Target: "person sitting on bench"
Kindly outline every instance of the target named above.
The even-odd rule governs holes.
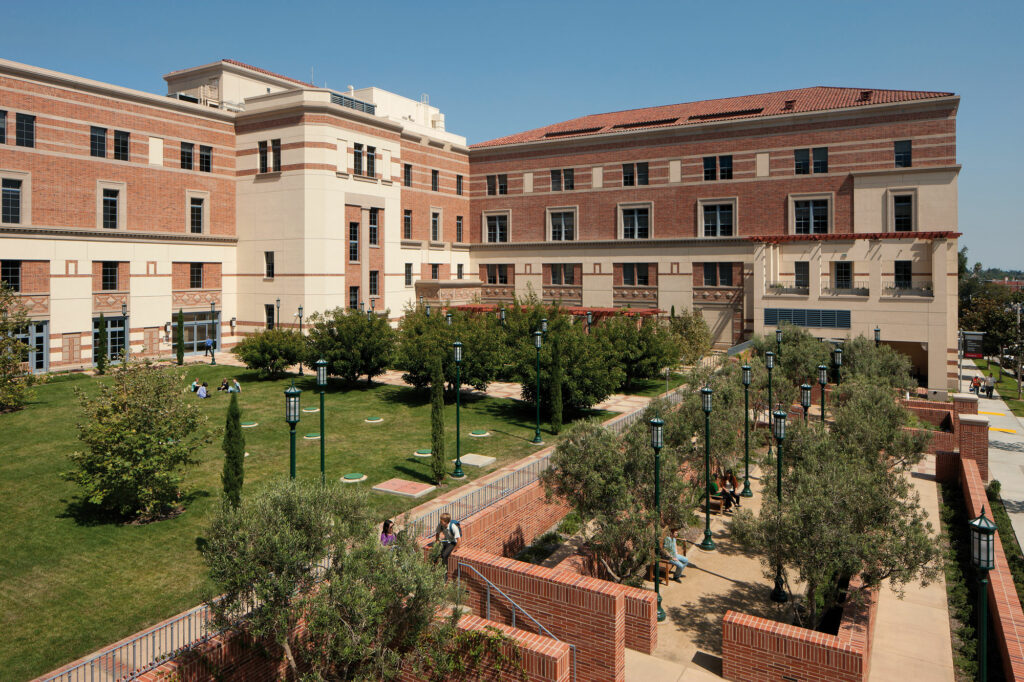
[[[677,582],[681,582],[681,577],[685,568],[689,563],[688,559],[677,552],[677,529],[670,527],[663,543],[663,554],[675,567],[675,572],[671,579]],[[685,548],[685,539],[683,542]]]

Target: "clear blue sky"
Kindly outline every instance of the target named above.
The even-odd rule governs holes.
[[[273,2],[254,0],[233,5],[213,2],[58,2],[5,4],[0,29],[1,57],[147,91],[164,93],[163,73],[228,57],[307,81],[313,67],[316,82],[333,88],[377,86],[414,98],[425,92],[445,114],[448,130],[465,135],[471,143],[586,114],[815,85],[953,91],[962,97],[958,116],[959,226],[971,258],[989,266],[1024,269],[1024,227],[1017,209],[1024,159],[1021,113],[1024,109],[1024,2],[872,2],[575,2],[552,0],[545,2]]]

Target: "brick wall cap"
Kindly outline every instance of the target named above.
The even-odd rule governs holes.
[[[961,424],[973,424],[987,427],[990,422],[988,416],[968,414],[961,414],[959,417]]]
[[[957,393],[952,394],[952,400],[959,402],[971,402],[978,403],[978,396],[973,394]]]

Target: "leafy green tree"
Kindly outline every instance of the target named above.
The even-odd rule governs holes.
[[[884,343],[876,347],[874,342],[861,335],[846,342],[843,347],[843,383],[859,378],[904,390],[916,389],[917,383],[911,376],[911,363],[910,358]]]
[[[301,670],[308,669],[314,679],[359,680],[396,680],[405,667],[426,671],[430,680],[457,679],[458,670],[470,670],[466,679],[488,679],[486,668],[509,642],[503,636],[483,641],[479,635],[462,636],[455,628],[456,616],[438,621],[437,612],[453,595],[440,568],[424,561],[415,540],[402,532],[392,548],[381,547],[367,509],[366,493],[332,483],[327,486],[290,481],[276,484],[244,499],[240,508],[225,507],[214,519],[205,535],[209,540],[201,551],[213,584],[209,603],[220,627],[239,627],[257,638],[268,638],[279,646],[294,678],[299,679]],[[513,670],[521,666],[518,657],[506,658],[502,664]],[[301,621],[306,627],[301,639],[295,628]],[[261,608],[249,610],[257,601]]]
[[[258,332],[245,338],[231,350],[245,365],[250,369],[256,370],[261,378],[282,376],[289,367],[299,362],[305,351],[305,344],[297,332],[280,329],[271,329]]]
[[[0,283],[0,413],[21,409],[31,397],[30,387],[34,380],[31,374],[27,372],[24,363],[29,347],[14,335],[25,329],[29,323],[25,308],[15,292],[4,284]]]
[[[675,364],[682,352],[679,337],[654,318],[637,318],[621,314],[601,321],[593,329],[593,333],[600,339],[604,339],[613,352],[613,360],[622,371],[623,379],[619,388],[628,390],[634,386],[636,380],[654,378],[659,376],[664,367]]]
[[[444,481],[447,470],[445,432],[444,397],[444,383],[439,356],[434,362],[433,380],[431,384],[431,466],[433,478],[437,484]]]
[[[177,365],[182,366],[184,362],[184,320],[183,311],[179,309],[175,331],[175,345]]]
[[[684,310],[677,316],[674,312],[669,321],[669,329],[678,337],[680,346],[679,350],[680,354],[679,361],[685,365],[695,365],[701,358],[710,352],[712,345],[711,333],[707,323],[702,314],[696,310]]]
[[[101,510],[128,519],[157,519],[173,511],[180,502],[182,471],[196,462],[195,452],[209,440],[205,432],[205,419],[194,402],[187,401],[180,388],[185,384],[184,374],[179,370],[169,371],[155,368],[150,363],[140,364],[123,361],[113,373],[113,382],[99,384],[99,394],[92,396],[76,388],[85,418],[78,426],[80,439],[88,449],[69,454],[74,469],[61,477],[82,487],[82,500]]]
[[[101,313],[98,322],[99,328],[97,348],[94,351],[94,358],[97,374],[101,375],[105,374],[109,361],[108,338],[105,316]]]
[[[550,426],[552,434],[559,434],[562,428],[563,420],[563,386],[564,380],[562,368],[562,333],[557,333],[552,336],[552,361],[550,387],[551,394]]]
[[[242,486],[244,481],[244,462],[245,442],[241,427],[240,410],[238,404],[238,393],[232,393],[226,418],[225,431],[222,447],[225,454],[225,459],[221,479],[226,502],[236,509],[240,503]]]
[[[779,384],[784,383],[788,386],[798,386],[804,383],[814,384],[817,380],[817,366],[822,363],[830,365],[830,345],[816,338],[804,329],[784,322],[780,327],[783,331],[783,340],[779,354],[774,330],[767,334],[753,337],[752,342],[755,353],[763,357],[764,353],[769,350],[776,353],[773,381]]]
[[[322,313],[315,313],[311,316],[306,344],[305,361],[311,367],[322,357],[328,362],[327,374],[340,377],[351,384],[364,375],[371,384],[372,379],[386,371],[394,356],[396,334],[387,321],[387,316],[371,315],[356,310],[339,307]]]

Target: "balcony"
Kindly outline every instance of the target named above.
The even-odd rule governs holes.
[[[899,280],[882,281],[882,295],[892,297],[923,297],[930,298],[934,297],[933,284],[932,280],[928,279],[897,279]]]
[[[339,93],[331,92],[330,97],[331,103],[335,104],[375,116],[375,105],[370,103],[365,102]]]
[[[822,293],[823,296],[852,296],[865,297],[869,295],[870,291],[870,287],[869,280],[865,279],[861,280],[839,280],[833,279],[832,286],[823,288]]]
[[[809,295],[809,285],[798,286],[794,280],[787,281],[778,281],[770,282],[766,290],[766,295],[800,295],[805,296]]]

